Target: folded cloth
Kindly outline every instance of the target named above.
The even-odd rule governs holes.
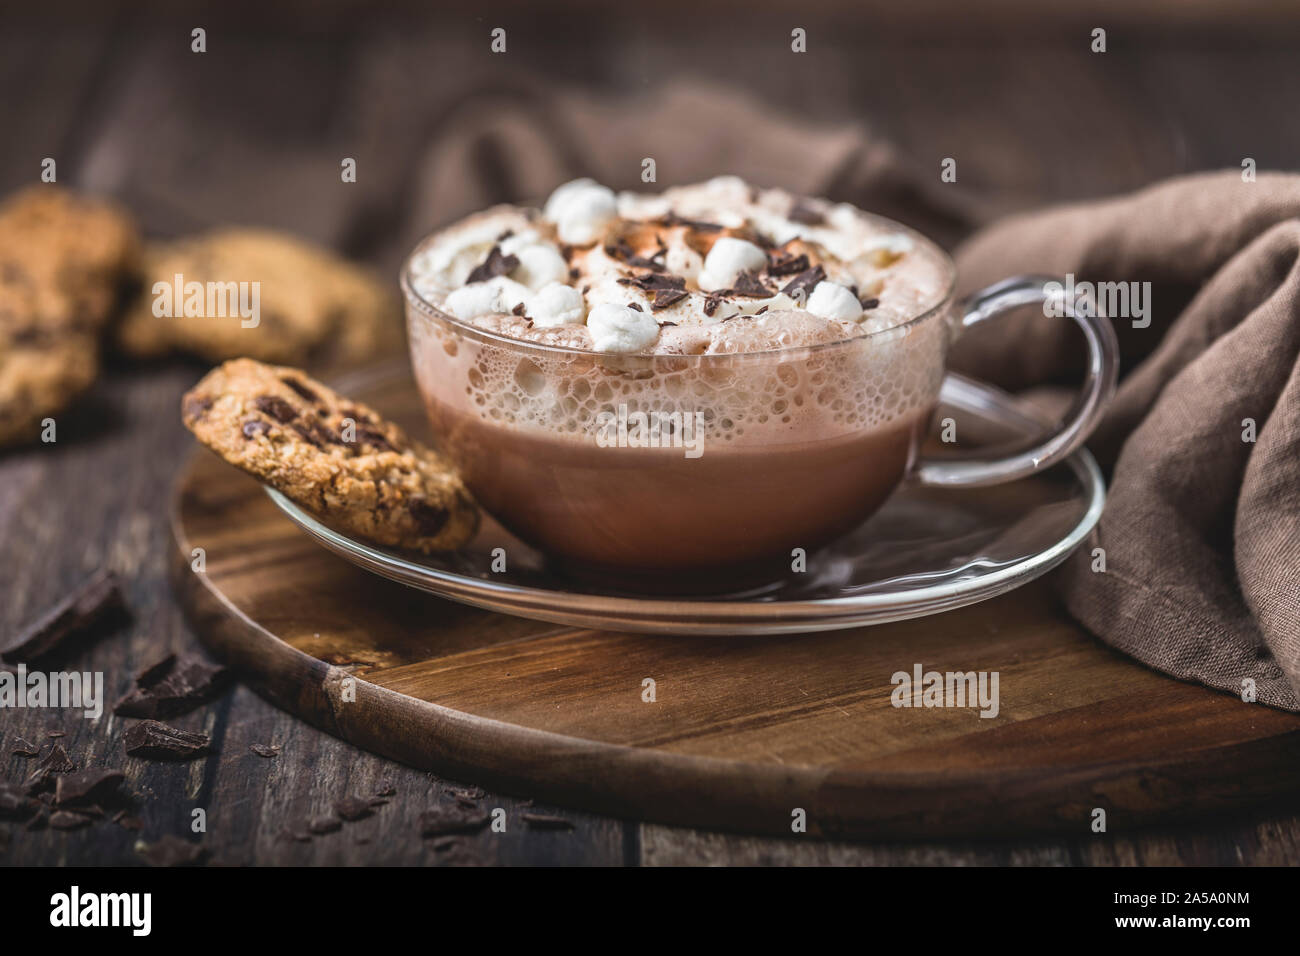
[[[1164,672],[1237,695],[1253,690],[1262,703],[1300,711],[1300,218],[1300,175],[1262,175],[1249,183],[1236,171],[1179,178],[1118,199],[1076,204],[1005,219],[977,233],[957,251],[961,282],[968,291],[1016,272],[1074,275],[1075,282],[1150,282],[1150,314],[1140,319],[1115,316],[1126,369],[1115,401],[1090,445],[1112,478],[1106,509],[1092,537],[1055,578],[1069,611],[1100,639]],[[1082,353],[1070,323],[1026,311],[965,339],[954,349],[953,366],[1016,388],[1060,379],[1079,364]],[[1095,553],[1104,550],[1104,572]]]

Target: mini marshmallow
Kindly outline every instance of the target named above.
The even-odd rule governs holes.
[[[808,312],[821,318],[848,321],[861,319],[864,313],[861,304],[855,295],[845,286],[829,281],[822,281],[814,288],[807,301],[806,308]]]
[[[592,337],[593,347],[596,351],[625,353],[638,351],[654,343],[659,333],[659,324],[650,314],[618,304],[607,303],[593,307],[587,318],[587,327]]]
[[[444,310],[459,319],[466,320],[485,315],[510,312],[518,305],[528,300],[529,290],[522,284],[504,276],[497,276],[488,281],[466,285],[448,294],[444,302]]]
[[[665,255],[665,269],[671,274],[683,277],[689,281],[695,281],[702,270],[704,261],[698,252],[686,245],[673,244]]]
[[[558,236],[562,242],[578,245],[587,245],[597,240],[605,226],[617,217],[617,200],[612,190],[589,179],[579,179],[558,187],[547,201],[544,212],[545,217],[556,224]]]
[[[533,294],[528,304],[527,315],[532,319],[535,326],[547,328],[565,324],[582,324],[585,316],[585,305],[582,294],[576,288],[556,282],[551,282]]]
[[[568,265],[557,249],[549,243],[534,243],[516,247],[512,254],[518,258],[519,264],[510,272],[510,277],[532,290],[537,290],[549,284],[563,281],[568,276]],[[502,252],[506,252],[503,243]]]
[[[704,260],[704,267],[698,278],[698,284],[701,289],[708,291],[731,288],[741,271],[761,269],[767,264],[767,257],[762,249],[748,241],[725,236],[716,240]]]

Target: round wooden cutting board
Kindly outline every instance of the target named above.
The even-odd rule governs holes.
[[[412,765],[552,802],[651,821],[785,835],[803,818],[809,834],[842,837],[988,836],[1058,829],[1086,836],[1100,807],[1110,833],[1266,801],[1284,801],[1300,793],[1300,717],[1163,677],[1102,646],[1063,615],[1044,580],[971,608],[906,622],[825,633],[760,637],[683,637],[619,634],[535,622],[454,604],[373,576],[322,550],[280,513],[256,482],[200,449],[179,477],[173,513],[177,589],[203,642],[279,706],[352,743]],[[997,671],[1000,711],[986,718],[974,707],[895,708],[893,674],[926,671]],[[414,395],[403,407],[379,406],[400,421],[420,415]],[[195,548],[203,548],[204,570],[193,570]]]

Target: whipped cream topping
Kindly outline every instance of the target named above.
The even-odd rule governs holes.
[[[685,354],[759,350],[842,340],[893,327],[940,303],[952,279],[944,255],[930,243],[849,205],[796,197],[780,189],[760,190],[735,177],[720,177],[705,183],[669,189],[659,194],[616,193],[589,178],[559,186],[540,210],[502,205],[470,217],[430,238],[413,255],[410,266],[411,285],[420,296],[461,320],[504,335],[547,344],[604,352]]]

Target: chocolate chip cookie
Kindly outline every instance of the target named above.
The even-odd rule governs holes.
[[[148,358],[178,350],[217,362],[241,355],[269,362],[303,362],[321,357],[358,362],[386,350],[400,349],[403,323],[397,297],[363,270],[333,254],[286,235],[263,229],[229,228],[168,243],[152,244],[146,249],[143,286],[118,331],[118,346],[129,355]]]
[[[138,237],[131,219],[108,203],[73,195],[55,186],[36,186],[15,195],[0,205],[0,446],[33,442],[39,437],[44,419],[59,414],[93,383],[98,370],[98,333],[113,311],[124,286],[130,282],[137,263]]]
[[[230,463],[271,485],[333,526],[380,543],[425,551],[451,550],[464,545],[473,535],[479,523],[477,507],[449,462],[407,437],[400,428],[364,405],[346,399],[296,369],[239,358],[219,366],[202,379],[182,400],[182,419],[198,439]]]
[[[124,289],[133,282],[139,265],[140,241],[135,224],[125,212],[108,202],[74,194],[54,185],[38,185],[19,192],[0,205],[0,279],[37,291],[45,306],[39,313],[43,326],[71,327],[85,331],[99,330],[111,316]],[[61,309],[50,309],[50,297],[58,297]]]

